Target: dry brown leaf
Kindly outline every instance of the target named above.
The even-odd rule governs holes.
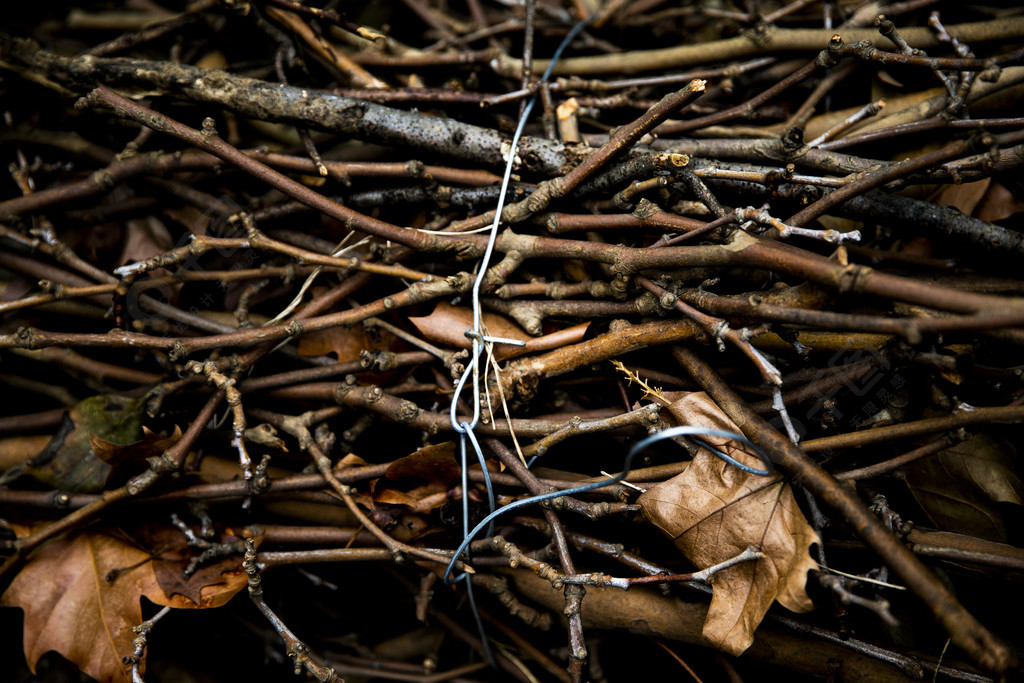
[[[24,463],[39,454],[47,445],[51,437],[46,435],[35,435],[31,436],[19,436],[0,439],[0,472],[20,464]]]
[[[990,178],[968,183],[945,185],[933,196],[935,204],[953,206],[965,214],[987,222],[1001,221],[1014,214],[1024,211],[1024,203],[1017,199],[1006,187]]]
[[[405,512],[416,515],[427,514],[456,500],[457,492],[447,488],[441,488],[434,484],[428,484],[403,491],[386,488],[374,493],[374,505],[384,504],[406,508]]]
[[[181,429],[177,425],[173,434],[168,437],[163,437],[144,426],[142,428],[143,436],[141,440],[126,444],[121,444],[104,439],[94,434],[89,434],[89,442],[93,452],[97,458],[111,466],[116,467],[127,462],[141,462],[151,457],[158,456],[177,442],[181,437]]]
[[[375,504],[383,504],[399,506],[414,507],[418,501],[414,495],[390,488],[382,488],[384,489],[375,490],[373,496],[373,500]]]
[[[409,455],[398,459],[389,465],[385,473],[385,478],[389,480],[414,479],[430,482],[436,482],[447,485],[458,480],[460,475],[460,469],[455,459],[455,442],[448,441],[438,444],[429,445],[416,451]]]
[[[1018,199],[1003,185],[992,181],[988,190],[975,210],[975,217],[986,222],[994,222],[1003,220],[1017,213],[1024,212],[1024,203]]]
[[[401,534],[422,534],[427,527],[426,521],[411,528],[407,523],[417,515],[425,515],[448,504],[456,494],[452,487],[461,479],[461,471],[455,457],[455,442],[448,441],[442,443],[429,445],[391,463],[383,476],[371,483],[371,494],[355,493],[354,498],[369,509],[373,518],[391,531],[403,527]]]
[[[433,312],[426,317],[409,317],[410,322],[429,340],[458,348],[470,348],[472,342],[464,335],[465,331],[472,328],[473,318],[472,309],[465,307],[456,307],[442,301],[438,303]],[[482,322],[488,335],[527,342],[531,337],[512,321],[498,314],[485,312],[482,316]]]
[[[455,443],[449,441],[439,444],[429,445],[393,462],[387,469],[384,477],[374,483],[373,500],[375,505],[383,503],[409,508],[411,512],[426,513],[446,504],[451,496],[450,487],[460,480],[460,469],[455,459]]]
[[[1005,522],[997,504],[1024,505],[1024,483],[1016,472],[1017,453],[1012,444],[983,433],[927,458],[915,462],[905,467],[907,487],[938,529],[977,536],[984,539],[1004,542],[1007,538]]]
[[[511,320],[498,314],[486,312],[481,316],[486,335],[522,341],[527,345],[523,347],[504,344],[495,344],[495,357],[500,360],[538,351],[548,350],[582,341],[589,323],[580,324],[539,337],[532,337]],[[430,315],[422,317],[410,317],[409,321],[430,341],[461,349],[471,349],[472,342],[465,335],[466,330],[472,329],[473,316],[470,308],[453,306],[441,301]]]
[[[123,245],[120,260],[122,264],[134,263],[145,260],[168,251],[175,246],[174,241],[169,231],[163,222],[155,216],[148,216],[140,219],[133,219],[126,221],[127,231]]]
[[[987,192],[991,183],[990,177],[983,180],[969,183],[953,184],[944,185],[934,197],[934,203],[943,206],[951,206],[957,209],[967,216],[971,216]]]
[[[394,337],[388,332],[379,328],[374,328],[371,334],[361,324],[351,328],[341,327],[333,327],[308,333],[299,338],[297,352],[303,356],[320,356],[334,352],[339,363],[358,361],[362,350],[391,350],[395,343]]]
[[[367,461],[360,456],[354,453],[349,453],[344,456],[335,464],[333,468],[336,473],[351,468],[367,466]]]
[[[222,219],[214,211],[204,210],[190,204],[165,206],[162,211],[163,215],[183,225],[189,226],[189,230],[193,235],[202,236],[209,235],[219,237],[228,236],[223,229],[224,224],[216,225]],[[223,55],[219,53],[211,53],[219,56],[222,61]],[[223,68],[223,66],[210,66],[209,68]],[[210,64],[218,63],[211,59]],[[221,63],[226,66],[226,61]],[[242,207],[236,207],[239,211]]]
[[[24,611],[24,652],[33,674],[37,661],[46,651],[55,650],[75,664],[82,671],[100,681],[131,681],[130,667],[122,662],[122,658],[132,653],[133,627],[143,622],[139,596],[158,591],[146,553],[110,537],[95,533],[85,533],[69,537],[63,537],[43,546],[31,557],[3,596],[3,605],[21,607]],[[118,570],[113,581],[107,579],[112,570]]]
[[[241,556],[228,556],[200,566],[186,579],[183,572],[195,554],[180,531],[170,527],[139,526],[145,545],[153,550],[156,556],[152,558],[152,568],[164,596],[147,597],[158,604],[181,609],[208,609],[222,606],[248,585],[248,578],[241,566]],[[218,540],[224,543],[237,542],[238,538],[227,531]],[[258,535],[255,539],[258,547],[263,537]]]
[[[747,473],[721,460],[705,448],[701,448],[684,473],[649,489],[638,501],[647,519],[668,535],[689,560],[702,569],[734,557],[751,545],[759,546],[764,554],[762,559],[737,565],[718,573],[713,580],[713,596],[702,635],[721,650],[738,656],[752,644],[754,632],[774,599],[791,611],[808,611],[814,607],[805,590],[806,572],[817,567],[808,550],[819,539],[797,506],[790,487],[779,476],[765,477]],[[680,423],[738,432],[738,428],[703,392],[685,393],[668,408]],[[760,459],[724,438],[707,436],[704,440],[744,464],[761,468]]]
[[[24,653],[33,672],[40,657],[52,649],[77,665],[80,670],[101,682],[131,682],[131,669],[122,659],[132,653],[135,633],[131,630],[142,622],[141,596],[159,605],[181,608],[198,606],[182,595],[168,595],[161,587],[149,553],[120,538],[93,530],[59,537],[42,546],[30,557],[2,597],[2,605],[24,609]],[[211,592],[200,586],[202,607],[222,604],[244,586],[218,576],[219,583]],[[196,586],[210,579],[193,577]]]

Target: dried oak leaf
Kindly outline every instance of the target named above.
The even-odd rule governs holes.
[[[134,627],[142,623],[141,596],[159,605],[180,608],[197,607],[195,603],[180,595],[169,595],[161,588],[149,553],[120,538],[94,530],[60,536],[45,544],[33,553],[0,599],[3,606],[20,607],[24,612],[24,651],[29,667],[33,670],[43,653],[54,650],[72,662],[83,672],[103,683],[131,683],[131,669],[122,659],[133,652]],[[221,583],[213,588],[219,599],[204,594],[204,606],[223,603],[244,586]]]
[[[187,540],[181,532],[168,526],[140,525],[145,546],[153,550],[152,567],[158,583],[169,602],[158,603],[184,609],[203,609],[220,607],[248,585],[248,577],[242,568],[240,556],[227,556],[199,566],[188,578],[184,578],[184,571],[197,551],[189,547]],[[220,534],[218,540],[223,543],[238,541],[239,537],[227,532]],[[262,539],[262,535],[255,538],[258,546]]]
[[[683,473],[646,491],[638,501],[647,519],[666,533],[689,560],[702,569],[734,557],[751,545],[759,546],[764,554],[761,560],[739,564],[718,573],[713,580],[713,595],[702,635],[717,648],[737,656],[751,645],[754,632],[774,599],[791,611],[808,611],[814,607],[805,591],[806,572],[817,567],[808,550],[819,539],[797,506],[790,487],[778,476],[765,477],[747,473],[723,461],[702,447]],[[687,393],[671,404],[670,411],[681,423],[738,432],[737,426],[702,392]],[[760,460],[737,444],[721,437],[702,437],[705,441],[743,463],[760,468]]]

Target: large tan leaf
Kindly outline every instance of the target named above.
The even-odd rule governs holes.
[[[805,591],[806,572],[818,566],[809,553],[810,544],[820,542],[796,504],[791,488],[777,476],[765,477],[747,473],[721,460],[703,447],[683,473],[642,493],[638,501],[647,519],[668,535],[689,560],[702,569],[736,556],[750,545],[759,546],[765,555],[761,560],[736,565],[717,574],[713,581],[713,596],[702,635],[719,649],[738,655],[751,645],[754,632],[774,599],[792,611],[808,611],[814,607]],[[680,423],[740,432],[734,423],[702,392],[694,392],[674,401],[669,409]],[[761,468],[759,458],[721,437],[708,437],[704,440],[742,463]]]
[[[180,592],[200,599],[198,604],[181,593],[170,594],[162,587],[150,554],[122,538],[93,531],[60,536],[42,546],[30,557],[2,597],[2,605],[24,609],[24,653],[33,672],[40,657],[52,649],[75,664],[83,672],[103,683],[132,681],[130,667],[121,660],[133,652],[134,627],[143,622],[140,597],[145,596],[154,603],[181,609],[221,605],[245,586],[244,573],[239,569],[242,579],[221,565],[214,578],[208,570],[193,577]]]

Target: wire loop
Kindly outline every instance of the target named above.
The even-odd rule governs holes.
[[[444,581],[448,584],[461,579],[462,575],[452,578],[451,573],[456,563],[479,532],[486,527],[490,527],[498,516],[514,509],[560,497],[578,494],[617,484],[628,476],[634,458],[654,443],[678,436],[710,436],[730,439],[748,446],[764,465],[764,470],[756,470],[737,461],[720,450],[701,441],[701,445],[706,447],[715,455],[730,464],[750,473],[761,476],[771,476],[774,472],[774,466],[764,451],[742,434],[725,430],[698,426],[676,426],[646,437],[632,446],[625,458],[622,472],[612,478],[571,488],[538,495],[512,502],[492,512],[467,534],[453,556],[444,573]]]

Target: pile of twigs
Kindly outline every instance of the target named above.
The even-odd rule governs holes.
[[[35,667],[37,623],[19,579],[44,566],[47,549],[95,534],[140,546],[151,559],[175,546],[188,560],[178,594],[245,589],[269,623],[234,603],[225,667],[260,658],[239,649],[264,639],[314,676],[419,680],[610,680],[692,664],[705,679],[761,675],[766,664],[817,677],[894,681],[938,674],[968,681],[1020,671],[1018,632],[993,632],[1019,595],[1024,552],[1014,546],[1024,493],[1009,431],[1023,419],[1020,184],[1024,123],[1019,117],[1024,13],[935,3],[697,3],[433,3],[420,0],[323,9],[286,0],[201,0],[185,8],[33,9],[55,13],[0,36],[5,116],[0,148],[12,171],[0,203],[1,377],[7,397],[0,516],[6,522],[5,603],[25,609],[25,654]],[[746,456],[791,495],[813,531],[810,565],[777,571],[815,606],[807,615],[772,607],[750,646],[716,640],[704,625],[714,571],[705,575],[650,524],[664,525],[638,496],[695,464],[717,428],[727,478]],[[119,669],[91,668],[43,638],[93,677],[142,676],[148,633],[154,664],[185,656],[159,647],[162,625],[147,621]],[[752,588],[742,612],[752,632],[775,596]],[[755,529],[748,566],[780,565],[767,539]],[[719,411],[702,423],[680,406],[701,391]],[[720,536],[740,524],[721,509],[708,517]],[[125,397],[86,416],[87,396]],[[128,411],[137,434],[114,431]],[[691,440],[665,428],[689,424]],[[670,582],[662,593],[636,584]]]

